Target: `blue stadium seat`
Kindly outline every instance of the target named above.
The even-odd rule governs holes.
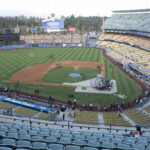
[[[87,145],[87,146],[92,147],[99,148],[100,147],[100,143],[99,142],[89,141]]]
[[[64,134],[62,135],[64,138],[68,138],[72,139],[72,135],[68,134]]]
[[[79,140],[73,140],[75,141],[71,144],[77,145],[82,147],[86,145],[85,141]]]
[[[31,136],[31,141],[44,141],[43,137],[39,136]]]
[[[0,135],[1,139],[2,137],[6,137],[6,132],[2,131],[0,131]]]
[[[98,140],[102,143],[105,142],[109,143],[110,141],[110,139],[108,138],[101,138]]]
[[[131,146],[130,145],[122,144],[118,144],[117,147],[117,149],[122,150],[132,150]]]
[[[112,143],[107,143],[103,142],[101,146],[103,149],[116,149],[116,146]]]
[[[99,150],[96,148],[88,147],[84,147],[83,150]]]
[[[131,146],[135,144],[135,139],[133,140],[128,140],[128,139],[123,142],[127,145],[131,145]]]
[[[0,144],[1,148],[3,146],[10,147],[15,146],[16,141],[13,139],[12,139],[5,138],[1,140]]]
[[[66,148],[66,150],[80,150],[80,147],[78,146],[67,145]]]
[[[46,137],[45,142],[48,143],[57,143],[57,138],[53,137]]]
[[[22,135],[19,135],[18,139],[21,140],[31,140],[31,139],[30,135],[26,134],[25,135],[21,134]]]
[[[30,126],[22,126],[22,130],[23,129],[27,131],[28,131],[30,130]]]
[[[56,138],[60,138],[60,134],[58,133],[51,133],[51,136]]]
[[[45,137],[50,136],[49,132],[41,132],[37,135],[40,136]]]
[[[63,150],[64,146],[63,148],[63,145],[59,144],[49,144],[48,146],[48,150]]]
[[[21,129],[23,127],[20,125],[16,124],[12,126],[14,127],[13,128],[17,129]]]
[[[132,148],[134,150],[145,150],[145,146],[141,145],[133,145]]]
[[[15,149],[18,150],[29,150],[29,149],[17,148]]]
[[[32,136],[38,135],[38,132],[36,131],[29,131],[29,135]]]
[[[18,134],[16,133],[8,133],[7,137],[9,138],[18,139]]]
[[[29,148],[30,150],[31,145],[30,141],[18,140],[16,144],[16,147],[19,148]]]
[[[123,144],[123,141],[124,140],[120,139],[113,138],[111,142],[117,145],[118,144]]]
[[[7,131],[10,132],[17,133],[17,129],[11,128]]]
[[[97,137],[93,137],[92,135],[92,137],[90,136],[85,139],[88,141],[98,141]]]
[[[0,150],[13,150],[10,148],[4,147],[0,147]]]
[[[8,128],[4,127],[2,127],[1,126],[0,131],[8,132]]]
[[[71,144],[72,143],[71,140],[72,139],[66,138],[61,137],[59,143],[65,145]]]
[[[24,134],[22,135],[28,134],[26,130],[20,129],[18,132],[18,134]]]
[[[73,138],[73,139],[78,140],[85,140],[85,137],[82,135],[75,135]]]
[[[47,144],[42,142],[33,142],[31,148],[35,150],[45,150],[47,148]]]

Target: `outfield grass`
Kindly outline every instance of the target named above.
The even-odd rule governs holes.
[[[117,85],[118,91],[116,94],[120,94],[125,95],[128,97],[124,100],[114,95],[97,94],[81,93],[74,93],[78,103],[83,104],[89,104],[91,103],[95,105],[104,104],[110,104],[119,103],[123,101],[126,102],[132,100],[141,94],[141,90],[140,86],[112,64],[109,61],[102,57],[102,54],[100,50],[92,48],[88,48],[84,47],[86,48],[41,48],[21,49],[8,51],[4,51],[0,52],[0,84],[4,87],[8,85],[10,86],[10,88],[14,89],[14,84],[8,82],[9,78],[16,72],[26,67],[47,62],[58,61],[67,61],[74,60],[100,62],[104,61],[105,65],[105,70],[106,78],[110,78],[115,80],[117,81]],[[73,87],[54,86],[48,85],[38,85],[24,84],[20,84],[19,89],[20,91],[24,92],[33,93],[34,95],[34,90],[38,87],[40,91],[40,95],[43,96],[49,97],[50,93],[54,95],[54,98],[62,100],[67,100],[68,98],[67,96],[69,92],[74,92],[75,88]],[[54,55],[54,60],[48,58],[52,55]],[[99,99],[101,99],[101,102],[99,102]]]
[[[97,76],[97,74],[100,74],[100,71],[95,70],[97,69],[89,68],[78,68],[77,70],[73,68],[69,67],[63,67],[61,68],[55,68],[48,72],[42,79],[42,81],[43,79],[45,83],[62,83],[66,82],[71,83],[78,82],[90,79]],[[82,76],[76,77],[70,77],[69,74],[71,73],[77,73],[86,75],[86,78],[84,79],[80,77]]]

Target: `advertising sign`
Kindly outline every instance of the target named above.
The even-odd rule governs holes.
[[[43,25],[43,29],[44,28],[53,29],[51,30],[57,29],[64,28],[64,21],[63,20],[59,20],[57,19],[53,21],[51,20],[44,20],[42,21]]]
[[[72,27],[71,27],[67,30],[72,32],[77,30],[75,29],[77,28]]]

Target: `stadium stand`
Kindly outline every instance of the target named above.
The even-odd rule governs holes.
[[[81,112],[77,110],[74,112],[76,117],[75,116],[75,120],[74,118],[75,123],[92,124],[96,124],[94,125],[98,124],[98,113],[94,112],[82,111]]]
[[[117,11],[113,11],[113,15],[105,21],[104,26],[104,31],[101,35],[99,39],[100,40],[97,44],[107,49],[107,54],[118,62],[126,66],[128,66],[128,64],[132,64],[133,68],[131,70],[141,75],[141,71],[142,72],[142,76],[145,72],[144,76],[149,77],[150,75],[150,41],[150,24],[149,26],[150,21],[149,16],[150,16],[149,9],[145,9],[141,10],[129,10],[121,11],[123,10]]]
[[[122,116],[123,115],[119,113],[121,112],[113,112],[111,113],[103,113],[102,116],[103,114],[104,123],[107,124],[118,124],[127,125],[131,125],[128,120],[127,120]]]
[[[71,37],[71,35],[54,35],[54,37],[51,33],[51,35],[31,35],[21,36],[20,38],[21,40],[25,40],[25,43],[29,44],[40,43],[85,43],[86,38],[84,37],[86,36],[74,35]]]
[[[40,112],[37,116],[36,118],[39,119],[44,119],[45,120],[49,118],[50,116],[51,118],[51,114],[50,113],[46,113]]]
[[[2,123],[1,121],[0,126],[1,127],[0,134],[1,139],[0,143],[0,147],[2,150],[9,149],[14,150],[23,149],[27,149],[54,150],[71,150],[69,149],[77,150],[89,150],[110,149],[117,150],[115,149],[124,150],[149,150],[149,146],[150,138],[149,136],[144,136],[140,139],[136,139],[135,137],[128,137],[120,134],[104,133],[100,132],[78,131],[73,130],[57,129],[44,127],[30,126],[11,123]]]
[[[16,105],[5,102],[4,102],[0,100],[0,107],[1,107],[6,110],[6,109],[11,108],[15,108],[16,106]]]
[[[141,125],[149,125],[150,123],[150,115],[148,114],[146,114],[139,110],[135,108],[132,109],[124,111],[124,113],[136,123],[136,124]]]
[[[19,114],[24,116],[31,117],[37,113],[38,111],[31,109],[19,106],[14,110],[13,109],[13,113]]]
[[[147,32],[145,33],[150,32],[150,13],[146,13],[145,11],[145,13],[141,11],[141,13],[137,13],[135,10],[135,13],[128,11],[126,12],[123,13],[125,14],[120,13],[120,14],[114,12],[114,14],[109,18],[105,21],[105,24],[104,29],[107,30],[105,29],[114,30],[128,31],[132,31]]]
[[[133,45],[138,45],[144,48],[150,48],[150,42],[149,44],[150,38],[150,37],[144,37],[136,35],[125,34],[113,33],[103,33],[101,37],[100,38],[101,40],[108,39],[114,40],[116,41],[127,42]]]

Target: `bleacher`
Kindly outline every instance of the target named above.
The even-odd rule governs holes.
[[[137,124],[140,125],[145,125],[145,126],[150,124],[150,115],[146,114],[139,110],[135,108],[132,109],[124,111],[125,114]]]
[[[16,105],[5,102],[4,102],[0,100],[0,107],[1,107],[5,110],[9,108],[15,108],[16,106]]]
[[[34,150],[105,150],[103,149],[111,150],[109,149],[116,150],[150,150],[150,136],[143,136],[142,138],[138,139],[134,137],[130,137],[124,136],[120,134],[105,133],[101,132],[78,131],[73,130],[48,128],[44,127],[30,126],[17,124],[7,123],[0,123],[0,150],[25,150],[29,149]]]
[[[106,30],[107,29],[116,30],[129,31],[134,30],[132,31],[147,32],[145,33],[150,32],[150,13],[136,13],[136,12],[134,13],[130,12],[129,14],[129,12],[126,14],[120,14],[122,13],[118,14],[119,13],[115,14],[115,13],[109,18],[105,21],[104,29]]]
[[[119,116],[120,113],[118,112],[112,112],[110,113],[103,113],[103,119],[105,124],[114,124],[127,125],[131,125],[128,120],[126,120],[123,116]]]
[[[150,105],[147,106],[143,109],[149,113],[150,113]]]
[[[135,47],[133,48],[132,46],[121,43],[114,42],[108,41],[100,41],[99,44],[111,50],[107,51],[111,54],[109,55],[113,57],[116,59],[121,60],[121,62],[125,65],[129,64],[130,63],[135,63],[139,64],[144,65],[148,68],[150,69],[150,60],[149,62],[150,57],[148,56],[150,56],[150,52],[143,50],[142,50],[139,48],[135,48]],[[143,70],[144,72],[149,74],[148,70],[147,70],[143,68]]]
[[[13,109],[13,113],[18,114],[23,116],[30,117],[34,116],[38,111],[31,109],[19,106],[14,110]]]
[[[144,37],[135,35],[118,33],[103,33],[99,39],[102,40],[107,39],[123,42],[127,42],[133,45],[138,45],[144,48],[150,48],[150,37]]]
[[[40,112],[36,117],[38,119],[44,119],[45,120],[51,117],[51,114],[49,113]]]
[[[88,124],[92,124],[97,125],[99,121],[98,120],[98,113],[96,112],[80,111],[76,110],[76,112],[75,110],[76,116],[74,120],[74,123],[79,123]]]

